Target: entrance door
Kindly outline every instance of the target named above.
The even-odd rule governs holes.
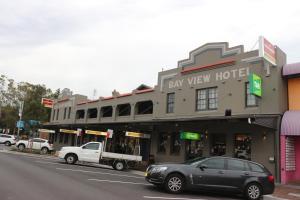
[[[226,154],[226,135],[222,134],[214,134],[213,136],[212,134],[211,141],[211,152],[210,152],[212,156],[222,156]]]

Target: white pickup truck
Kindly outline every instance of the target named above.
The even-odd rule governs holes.
[[[111,165],[114,169],[119,170],[123,170],[128,167],[141,161],[142,160],[142,156],[131,155],[115,153],[107,152],[104,151],[103,143],[99,142],[90,142],[78,147],[71,146],[69,147],[64,147],[59,151],[58,156],[59,158],[64,160],[69,164],[74,164],[78,161],[93,163],[106,164]]]

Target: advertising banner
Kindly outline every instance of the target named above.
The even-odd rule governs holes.
[[[52,99],[42,98],[41,104],[45,106],[43,107],[52,108],[53,106],[54,101]]]
[[[252,94],[256,96],[261,97],[262,95],[262,78],[259,76],[253,73],[249,75],[250,92],[250,94]]]
[[[180,139],[183,140],[199,140],[201,139],[201,135],[200,133],[188,132],[181,132],[180,135]]]
[[[276,55],[275,46],[272,44],[262,36],[260,36],[259,41],[259,56],[263,58],[269,62],[273,65],[275,66],[276,64]]]

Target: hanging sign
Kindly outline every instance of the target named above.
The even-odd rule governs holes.
[[[149,139],[150,138],[150,134],[147,134],[135,132],[126,132],[126,134],[125,135],[129,137],[144,138],[148,138]]]
[[[201,135],[200,133],[188,132],[181,132],[180,135],[180,139],[185,140],[199,140],[201,139]]]
[[[249,75],[248,80],[249,78],[250,90],[250,94],[252,94],[256,96],[261,97],[262,95],[262,78],[259,76],[253,73]]]
[[[77,134],[77,130],[73,130],[63,129],[59,129],[59,132],[64,133]]]
[[[55,130],[43,129],[38,129],[38,132],[49,133],[55,133]]]
[[[96,135],[103,136],[107,136],[107,132],[96,131],[92,130],[85,130],[85,134]]]
[[[54,101],[54,100],[46,98],[42,98],[41,103],[43,105],[45,106],[43,107],[52,108],[53,107]]]

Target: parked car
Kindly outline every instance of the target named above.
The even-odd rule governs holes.
[[[109,164],[115,169],[120,171],[126,169],[131,164],[136,164],[142,160],[142,156],[123,154],[118,153],[106,152],[104,150],[104,146],[102,142],[90,142],[78,147],[71,146],[69,147],[64,147],[59,151],[58,156],[61,159],[66,161],[66,163],[70,164],[74,164],[78,161],[83,161],[88,163],[92,163]]]
[[[251,161],[226,157],[210,157],[208,158],[197,158],[193,160],[190,160],[182,164],[168,164],[152,165],[147,168],[145,176],[147,181],[155,185],[162,186],[170,193],[179,193],[185,190],[202,190],[225,191],[243,194],[247,199],[254,200],[258,199],[263,195],[272,194],[274,190],[274,178],[267,168],[260,164]]]
[[[16,144],[16,140],[15,136],[6,134],[0,134],[0,143],[7,145],[5,146],[10,146]]]
[[[21,151],[24,151],[26,149],[40,150],[42,154],[47,154],[49,152],[54,150],[53,147],[53,145],[47,140],[40,138],[32,138],[34,139],[26,140],[19,140],[16,144],[17,148]]]

